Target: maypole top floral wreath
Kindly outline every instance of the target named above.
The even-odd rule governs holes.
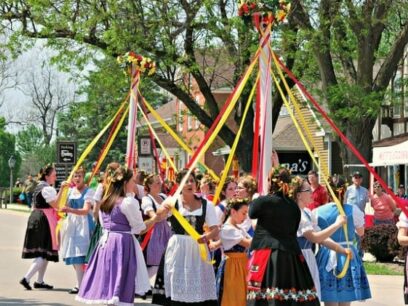
[[[245,18],[251,16],[256,13],[267,14],[272,12],[273,21],[280,23],[284,21],[290,10],[291,5],[290,0],[266,0],[262,1],[258,0],[242,0],[239,5],[238,11],[238,15]]]
[[[118,63],[124,68],[128,68],[130,65],[134,65],[136,69],[140,71],[142,73],[146,72],[149,76],[155,73],[156,67],[155,63],[150,58],[141,56],[142,55],[137,54],[132,51],[130,51],[121,56],[118,56],[117,59]]]

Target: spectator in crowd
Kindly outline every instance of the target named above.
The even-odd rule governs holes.
[[[405,193],[405,187],[402,183],[401,185],[399,185],[397,192],[397,196],[403,199],[408,199],[408,197]]]
[[[347,188],[346,193],[344,199],[344,203],[346,204],[350,204],[358,206],[360,210],[364,213],[365,213],[366,202],[367,203],[369,199],[369,194],[367,189],[361,185],[363,181],[363,178],[360,172],[357,171],[353,173],[352,178],[352,182],[353,184]]]
[[[334,174],[329,181],[329,183],[339,201],[342,203],[344,202],[344,197],[346,190],[347,186],[345,181],[340,175],[336,174]],[[334,199],[328,191],[329,201],[330,202],[334,202]]]
[[[24,183],[24,192],[26,197],[26,201],[29,208],[31,208],[33,193],[37,185],[37,181],[33,179],[32,175],[27,175],[27,178]]]
[[[396,209],[396,205],[394,201],[390,195],[386,194],[383,190],[381,186],[378,182],[375,182],[373,186],[374,194],[370,196],[371,201],[371,205],[374,210],[374,225],[381,224],[394,224],[394,214]]]
[[[312,191],[312,202],[308,206],[309,209],[312,210],[324,204],[328,203],[328,199],[329,200],[327,191],[323,186],[319,184],[318,173],[314,170],[310,170],[308,173],[308,181],[311,187]]]
[[[352,174],[352,185],[347,188],[344,198],[344,204],[349,204],[357,206],[364,215],[365,211],[366,204],[369,199],[369,194],[367,189],[361,185],[363,181],[363,178],[360,172],[357,171]],[[357,248],[359,252],[360,257],[363,257],[364,254],[361,248],[361,240],[359,235],[356,235]]]
[[[18,188],[22,188],[23,187],[23,183],[20,178],[17,178],[15,183],[15,187]]]

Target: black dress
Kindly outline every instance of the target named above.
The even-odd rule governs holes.
[[[34,258],[41,257],[49,261],[58,262],[58,250],[53,249],[50,225],[46,215],[43,210],[52,208],[43,197],[41,192],[44,188],[49,186],[47,183],[42,181],[37,186],[33,194],[33,201],[32,205],[34,209],[31,213],[28,220],[23,250],[22,254],[22,258]]]
[[[249,209],[249,216],[253,219],[258,219],[257,224],[251,246],[252,254],[250,265],[247,298],[247,305],[283,305],[287,306],[302,305],[308,306],[315,305],[320,305],[311,275],[296,239],[296,235],[301,216],[300,210],[294,201],[279,194],[262,196],[254,200]]]

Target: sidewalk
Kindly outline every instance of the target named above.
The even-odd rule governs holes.
[[[1,209],[4,210],[20,211],[23,212],[29,212],[32,210],[26,205],[28,204],[11,203],[13,204],[7,204],[7,209],[5,208],[5,204],[3,204]]]

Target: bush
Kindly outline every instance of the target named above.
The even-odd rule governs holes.
[[[363,250],[368,252],[376,257],[377,261],[384,262],[388,262],[393,260],[397,256],[401,256],[403,248],[398,244],[397,238],[398,230],[396,226],[391,224],[382,224],[380,225],[376,225],[366,229],[364,236],[362,240],[362,246]]]

